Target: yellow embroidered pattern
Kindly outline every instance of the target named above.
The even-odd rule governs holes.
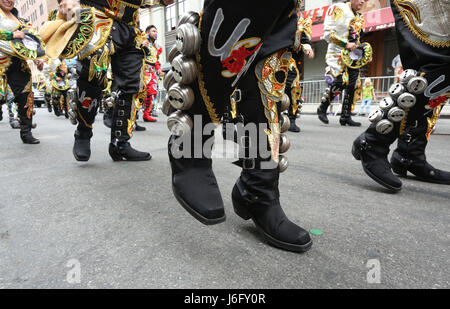
[[[82,11],[80,15],[80,24],[76,33],[71,41],[69,41],[61,55],[62,58],[69,59],[74,58],[89,42],[92,38],[94,34],[94,29],[93,25],[94,21],[94,9],[87,11]]]

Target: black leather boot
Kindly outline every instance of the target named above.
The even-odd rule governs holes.
[[[73,149],[73,154],[76,160],[81,162],[85,162],[89,161],[91,155],[90,142],[91,139],[93,135],[91,130],[76,130],[75,134],[74,135],[75,139]]]
[[[46,93],[44,96],[44,99],[49,113],[52,113],[53,109],[51,102],[51,95]]]
[[[312,241],[308,232],[288,219],[280,205],[278,188],[279,168],[268,170],[260,170],[256,169],[250,170],[243,170],[241,175],[234,187],[232,193],[232,200],[234,209],[237,215],[246,220],[252,219],[258,230],[267,242],[277,247],[294,252],[305,252],[310,249],[312,245]]]
[[[332,98],[332,90],[330,85],[325,91],[322,98],[321,103],[317,110],[317,114],[320,121],[325,124],[329,124],[329,120],[327,116],[327,111],[329,106],[330,106]]]
[[[152,156],[147,152],[142,152],[135,149],[130,145],[129,141],[131,137],[131,131],[134,125],[130,120],[134,118],[131,109],[133,95],[129,94],[123,94],[116,98],[116,103],[113,110],[111,133],[111,142],[109,146],[109,153],[113,161],[121,161],[125,160],[130,161],[146,161],[151,160]]]
[[[361,125],[361,123],[360,122],[356,122],[352,120],[351,116],[349,117],[342,117],[341,115],[340,122],[341,126],[346,126],[346,125],[354,127],[360,127]]]
[[[17,103],[18,109],[18,113],[20,121],[20,136],[24,144],[39,144],[40,142],[38,139],[34,138],[31,131],[33,128],[33,115],[34,113],[33,109],[34,105],[33,97],[33,93],[29,93],[25,92],[27,93],[22,93],[18,95],[15,99]]]
[[[352,103],[351,102],[351,98],[353,98],[348,91],[346,91],[343,104],[342,106],[342,110],[340,118],[340,122],[341,126],[346,126],[346,125],[354,127],[360,127],[361,123],[353,121],[352,119],[351,112]]]
[[[408,172],[409,172],[416,176],[418,180],[431,183],[443,184],[450,185],[450,172],[440,170],[435,168],[427,162],[425,151],[428,141],[426,136],[427,128],[428,127],[424,126],[421,128],[410,128],[398,138],[398,146],[391,158],[391,163],[393,171],[399,176],[406,177]]]
[[[365,173],[374,180],[386,188],[394,192],[400,191],[402,187],[402,181],[392,173],[391,166],[387,158],[389,151],[390,144],[395,140],[395,133],[385,136],[377,133],[374,124],[369,129],[355,140],[353,144],[352,153],[355,159],[360,160]]]
[[[129,142],[118,142],[116,143],[112,142],[109,146],[109,153],[113,161],[149,161],[152,157],[150,153],[138,151],[131,146]]]
[[[329,120],[327,116],[327,112],[328,106],[324,105],[326,104],[322,104],[318,107],[317,112],[317,114],[320,121],[325,124],[329,124]]]
[[[180,149],[180,146],[175,144],[176,136],[171,136],[169,140],[168,149],[168,153],[172,171],[172,188],[174,195],[183,208],[195,218],[202,223],[206,225],[212,225],[224,222],[226,218],[224,210],[224,206],[223,202],[216,178],[212,169],[212,160],[205,157],[197,159],[195,158],[175,158],[172,153],[173,149]]]
[[[291,116],[289,117],[290,121],[290,126],[289,131],[292,132],[297,133],[301,132],[301,130],[296,124],[296,116]]]
[[[137,121],[138,121],[139,117],[139,112],[137,112],[136,115],[135,127],[135,131],[142,132],[142,131],[146,131],[146,127],[140,126]]]
[[[0,121],[4,120],[3,119],[3,111],[2,110],[3,104],[0,104]]]
[[[136,123],[135,126],[135,130],[138,131],[146,131],[146,128],[142,126],[141,126]]]
[[[38,139],[34,138],[34,137],[31,132],[32,128],[32,119],[29,119],[25,117],[21,117],[20,122],[20,136],[24,144],[39,144],[40,142]]]
[[[53,101],[53,106],[54,114],[58,117],[62,116],[61,115],[61,110],[59,102],[56,100]]]
[[[64,115],[66,119],[69,119],[69,112],[68,114],[69,108],[67,102],[64,102],[64,106],[63,104],[64,110]]]

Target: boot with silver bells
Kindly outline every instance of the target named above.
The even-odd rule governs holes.
[[[391,191],[398,192],[402,187],[402,182],[394,173],[403,177],[407,176],[408,172],[412,174],[419,180],[432,183],[445,184],[450,184],[450,173],[435,168],[427,162],[425,151],[429,139],[443,107],[448,101],[450,97],[450,50],[449,31],[444,35],[427,35],[428,40],[419,40],[415,37],[421,33],[412,31],[406,25],[410,21],[402,19],[407,10],[396,1],[392,1],[392,8],[396,19],[400,53],[403,66],[406,70],[402,73],[399,83],[392,85],[389,91],[389,96],[381,100],[379,109],[370,114],[369,119],[372,123],[368,130],[355,140],[352,151],[355,158],[362,161],[363,168],[367,175]],[[442,29],[448,29],[448,21],[436,18],[437,12],[428,11],[421,14],[424,18],[420,26],[441,24]],[[390,146],[398,138],[398,146],[389,162],[387,158]],[[433,7],[432,1],[412,0],[421,7]]]
[[[169,141],[169,158],[172,169],[172,186],[174,195],[184,209],[201,223],[209,225],[223,222],[226,218],[222,196],[212,167],[211,150],[214,143],[214,128],[223,122],[231,126],[229,139],[238,142],[241,150],[240,159],[235,163],[243,170],[232,192],[232,201],[236,214],[245,220],[252,219],[266,242],[277,247],[296,252],[305,252],[313,245],[308,232],[289,220],[280,206],[278,184],[279,174],[288,167],[287,157],[279,154],[288,151],[290,143],[285,133],[290,127],[289,117],[281,113],[289,109],[289,100],[285,93],[288,68],[292,55],[289,49],[294,43],[295,37],[285,40],[277,35],[267,37],[263,48],[263,36],[273,26],[270,21],[284,21],[276,27],[293,27],[294,33],[298,14],[289,14],[295,7],[295,1],[274,1],[264,0],[257,4],[264,10],[255,11],[253,4],[234,0],[214,0],[208,2],[202,16],[191,11],[179,21],[176,39],[176,51],[170,53],[169,58],[172,64],[172,70],[166,76],[164,83],[168,89],[168,97],[162,109],[165,114],[169,114],[168,125],[172,135]],[[243,134],[238,127],[256,126],[256,136]],[[219,32],[230,49],[217,47]],[[236,61],[234,48],[246,58]],[[250,17],[251,23],[245,23]],[[252,153],[257,148],[256,155]]]

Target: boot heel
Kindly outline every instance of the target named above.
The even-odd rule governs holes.
[[[111,146],[109,148],[109,153],[111,157],[114,162],[123,161],[123,156],[117,153],[117,151],[115,147]]]
[[[407,167],[404,166],[400,164],[401,165],[392,165],[392,169],[394,173],[400,176],[405,177],[407,176]]]
[[[405,177],[407,176],[408,168],[408,166],[401,162],[404,160],[402,156],[396,152],[394,152],[391,159],[391,165],[392,171],[396,174],[400,176]]]
[[[233,202],[233,207],[236,214],[240,217],[245,220],[247,220],[251,219],[251,217],[248,211],[246,210],[244,206],[240,205],[238,202],[233,199],[232,204]]]

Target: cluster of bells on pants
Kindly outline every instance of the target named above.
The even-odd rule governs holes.
[[[166,76],[164,80],[164,87],[168,90],[168,94],[162,109],[163,113],[168,116],[167,126],[173,135],[181,136],[193,129],[193,122],[191,117],[185,112],[191,108],[195,101],[195,97],[194,92],[190,86],[197,78],[198,73],[198,69],[195,57],[200,50],[201,42],[201,37],[198,26],[200,15],[194,12],[189,12],[180,19],[176,32],[176,43],[168,55],[168,60],[171,64],[171,69]]]
[[[171,64],[171,69],[167,74],[164,80],[164,88],[168,90],[168,94],[162,108],[163,113],[168,116],[167,125],[170,132],[176,136],[180,136],[192,130],[194,125],[192,118],[185,112],[191,108],[195,101],[195,96],[194,92],[190,86],[197,78],[199,69],[195,57],[200,50],[201,44],[201,35],[198,26],[200,18],[200,14],[193,12],[189,12],[180,19],[176,32],[176,44],[171,50],[168,56],[168,60]],[[289,118],[286,114],[282,114],[280,122],[281,129],[280,146],[280,153],[282,154],[288,151],[290,147],[290,142],[286,134],[290,126],[290,122]],[[285,156],[280,155],[279,165],[280,172],[284,172],[288,167],[288,160]],[[281,112],[285,112],[289,109],[290,101],[288,96],[284,95],[281,104]]]
[[[286,93],[283,97],[280,104],[280,111],[281,115],[280,120],[280,128],[281,132],[280,141],[280,146],[279,150],[280,154],[279,159],[279,165],[280,173],[286,171],[289,165],[288,159],[285,154],[289,150],[291,145],[288,137],[286,134],[290,127],[290,120],[288,116],[287,112],[290,107],[290,99]]]
[[[424,93],[428,86],[428,82],[424,77],[420,76],[418,72],[414,70],[408,69],[403,72],[400,77],[400,82],[392,85],[389,90],[389,97],[385,97],[380,101],[379,108],[371,113],[369,116],[369,120],[376,125],[376,131],[381,134],[386,135],[390,133],[394,130],[394,123],[402,122],[406,115],[406,111],[415,106],[417,100],[416,96]]]

